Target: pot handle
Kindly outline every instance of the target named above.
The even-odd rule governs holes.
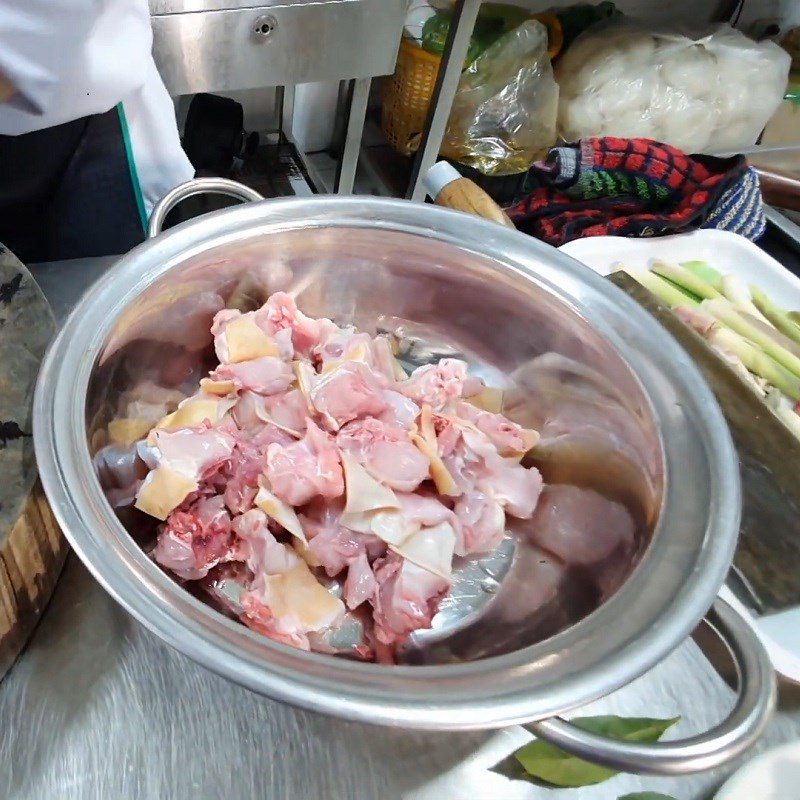
[[[735,706],[728,717],[709,731],[683,740],[642,744],[611,739],[585,731],[558,717],[525,726],[539,737],[582,759],[626,772],[659,775],[680,775],[712,769],[738,756],[751,746],[761,734],[774,708],[776,692],[776,679],[768,654],[752,629],[730,605],[718,598],[704,620],[726,645],[735,663],[738,677],[738,696]]]
[[[202,194],[219,194],[245,201],[259,201],[264,199],[262,195],[253,189],[235,181],[217,177],[205,177],[191,180],[178,185],[161,198],[155,206],[148,222],[147,239],[157,236],[161,231],[166,216],[179,202],[190,197]]]

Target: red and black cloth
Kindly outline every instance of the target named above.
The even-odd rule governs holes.
[[[763,234],[766,224],[757,176],[741,155],[724,159],[701,155],[687,155],[673,147],[653,140],[598,137],[551,149],[545,161],[534,164],[532,172],[541,184],[507,212],[519,230],[557,246],[577,238],[602,235],[637,236],[655,236],[703,228],[718,228],[733,231],[754,240]]]

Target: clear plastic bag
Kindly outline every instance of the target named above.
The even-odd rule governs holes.
[[[548,54],[548,36],[546,27],[536,20],[528,20],[503,36],[487,48],[462,74],[441,149],[442,155],[476,169],[486,175],[505,175],[523,172],[555,143],[558,90]]]
[[[629,20],[600,23],[579,36],[558,61],[556,75],[560,89],[558,124],[560,135],[567,141],[598,135],[654,138],[691,153],[721,153],[752,145],[780,103],[785,90],[790,62],[788,54],[772,41],[755,42],[727,25],[716,26],[700,38],[649,29]]]

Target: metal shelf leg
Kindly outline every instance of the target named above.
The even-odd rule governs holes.
[[[334,190],[338,194],[352,194],[361,144],[371,83],[371,78],[355,79],[352,83],[349,107],[349,111],[343,151],[337,167]]]
[[[435,162],[438,155],[474,27],[482,0],[460,0],[456,4],[445,47],[428,115],[414,163],[406,197],[415,201],[424,201],[425,191],[421,178]]]

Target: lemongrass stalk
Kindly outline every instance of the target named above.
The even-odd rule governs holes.
[[[786,398],[777,389],[773,388],[768,391],[766,400],[767,404],[796,438],[800,439],[800,415],[792,408],[787,406]]]
[[[796,376],[800,377],[800,358],[787,350],[779,344],[775,340],[737,313],[736,309],[726,299],[704,300],[701,307],[707,311],[731,329],[747,339],[761,349],[766,354]]]
[[[722,274],[708,264],[707,262],[695,260],[695,261],[680,262],[680,266],[684,268],[713,287],[719,292],[722,292]]]
[[[669,280],[700,298],[713,299],[722,297],[721,293],[708,283],[688,270],[678,265],[655,259],[651,265],[651,271],[663,278]]]
[[[721,285],[723,295],[736,306],[738,310],[745,312],[761,320],[769,325],[769,321],[753,303],[750,291],[745,283],[739,275],[727,274],[722,277]]]
[[[652,272],[644,269],[636,269],[624,267],[620,270],[638,282],[670,307],[685,305],[696,307],[698,302],[688,297],[681,291],[670,283]]]
[[[776,328],[767,322],[762,321],[761,317],[755,317],[746,312],[739,310],[738,313],[746,320],[772,338],[773,340],[793,354],[800,357],[800,343],[791,339]]]
[[[800,326],[782,309],[775,305],[769,297],[757,287],[751,285],[751,290],[753,301],[756,306],[761,312],[780,332],[797,342],[800,342]]]
[[[739,358],[748,370],[762,378],[777,388],[793,400],[800,398],[800,379],[782,366],[756,346],[732,330],[721,326],[710,333],[708,337],[709,343],[726,351]]]
[[[665,278],[661,277],[661,279],[676,289],[682,294],[684,298],[698,304],[702,298],[690,292],[681,286],[670,280]]]

